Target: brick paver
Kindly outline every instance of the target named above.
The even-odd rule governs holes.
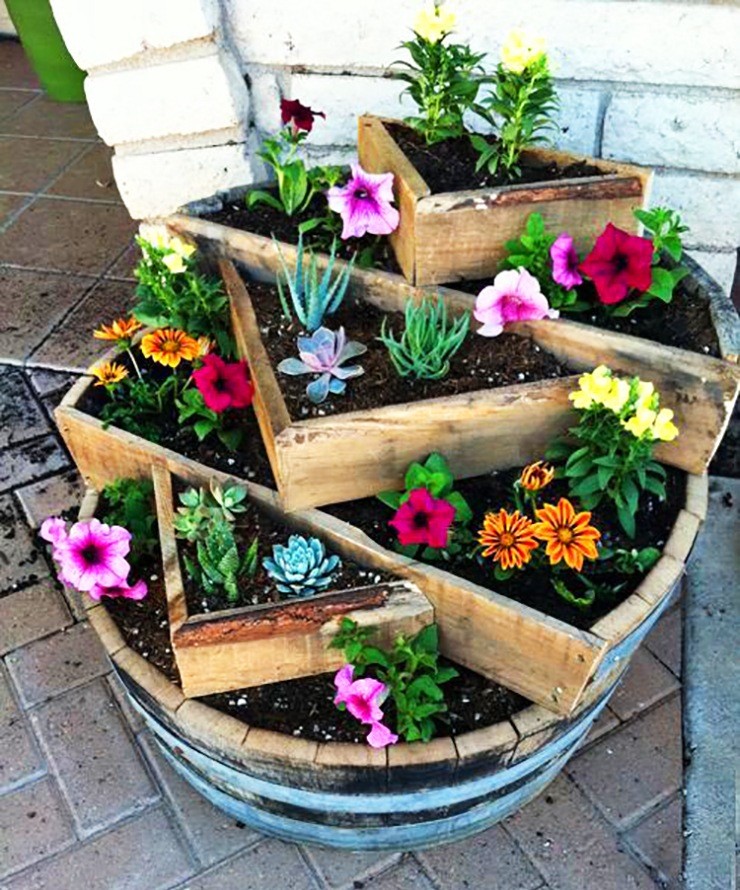
[[[362,883],[367,890],[433,890],[433,885],[418,863],[413,857],[409,857],[402,864],[387,871]]]
[[[72,617],[68,609],[55,581],[51,578],[46,578],[19,591],[10,594],[0,599],[0,656],[64,628],[72,624]]]
[[[322,880],[333,890],[350,886],[355,882],[362,883],[373,875],[386,871],[401,858],[401,853],[377,852],[355,852],[309,846],[304,846],[303,851]]]
[[[645,646],[679,678],[681,674],[682,658],[682,614],[680,608],[674,608],[663,618],[645,640]]]
[[[13,591],[24,585],[50,574],[44,557],[35,546],[33,535],[24,522],[11,496],[0,496],[0,596],[7,591]]]
[[[201,878],[188,883],[188,890],[265,890],[265,888],[284,888],[292,890],[318,890],[319,885],[308,866],[294,845],[286,844],[274,839],[268,839],[220,867],[208,872]]]
[[[0,492],[32,482],[42,476],[50,475],[68,467],[69,461],[59,442],[54,435],[48,435],[19,445],[8,448],[0,452]]]
[[[670,671],[647,649],[641,648],[635,653],[624,679],[609,702],[609,709],[621,720],[625,720],[661,701],[680,688],[680,683],[674,674]]]
[[[28,524],[34,528],[38,528],[47,517],[61,514],[71,508],[75,509],[79,506],[84,489],[82,481],[76,469],[72,469],[66,473],[19,488],[14,493],[20,502]]]
[[[0,439],[0,449],[50,432],[50,426],[44,411],[36,400],[23,372],[17,368],[6,366],[0,368]]]
[[[0,666],[0,795],[32,779],[41,777],[46,769],[46,764],[35,742],[30,726],[21,712],[6,674]]]
[[[683,801],[682,796],[678,795],[657,811],[649,815],[625,835],[626,841],[636,852],[640,858],[653,872],[668,890],[678,890],[681,886],[682,845],[682,817]]]

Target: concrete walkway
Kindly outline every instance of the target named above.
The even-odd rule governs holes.
[[[17,45],[0,42],[0,583],[0,890],[43,888],[99,890],[266,890],[352,890],[649,890],[681,887],[682,833],[681,649],[682,619],[679,605],[666,614],[636,657],[628,675],[580,754],[544,794],[513,818],[473,839],[431,852],[411,855],[351,854],[290,845],[260,836],[213,809],[172,773],[120,693],[95,635],[52,579],[33,532],[43,518],[78,502],[80,482],[54,429],[50,414],[75,371],[84,368],[99,350],[90,336],[93,325],[124,311],[130,302],[133,226],[114,189],[107,156],[83,107],[53,105],[42,97]]]

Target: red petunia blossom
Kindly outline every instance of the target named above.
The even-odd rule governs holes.
[[[246,408],[251,404],[255,390],[250,379],[246,362],[227,363],[214,353],[202,357],[203,366],[192,373],[196,387],[202,395],[206,406],[218,414],[230,408]]]
[[[291,100],[281,99],[281,118],[284,125],[291,123],[295,132],[302,130],[308,133],[312,130],[313,124],[316,117],[326,118],[325,113],[314,111],[309,107],[305,106],[298,100]]]
[[[624,301],[631,288],[644,293],[650,286],[652,279],[653,244],[649,239],[631,235],[609,223],[597,240],[592,250],[582,263],[580,268],[594,283],[600,301],[605,304],[615,304]]]
[[[455,508],[445,500],[434,498],[425,487],[411,490],[408,500],[400,506],[389,525],[397,531],[400,544],[403,546],[423,544],[433,548],[441,548],[446,547],[449,529],[455,519]]]

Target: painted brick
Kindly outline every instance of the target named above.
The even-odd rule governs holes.
[[[5,672],[0,667],[0,793],[4,793],[25,782],[44,773],[46,768],[35,743],[29,726],[21,713]]]
[[[614,94],[607,110],[604,127],[603,146],[604,157],[627,160],[649,165],[676,167],[719,173],[740,173],[740,102],[737,97],[697,93],[622,92]]]
[[[219,191],[234,188],[254,181],[255,166],[243,143],[177,151],[135,155],[116,155],[112,162],[118,186],[131,215],[139,219],[170,213],[188,202],[207,197]]]
[[[69,50],[79,66],[87,70],[115,62],[148,50],[168,48],[181,43],[213,36],[218,20],[218,4],[213,0],[157,0],[156,4],[147,0],[129,0],[124,4],[111,0],[97,0],[93,5],[83,0],[51,0],[54,14]]]
[[[88,76],[85,87],[91,114],[101,136],[108,144],[115,145],[152,139],[223,130],[242,126],[248,117],[248,94],[244,81],[235,65],[225,53],[214,53],[202,57],[133,69],[125,69]]]
[[[737,239],[740,228],[740,179],[717,176],[685,173],[677,171],[665,170],[656,172],[652,191],[651,202],[652,206],[667,205],[679,211],[690,230],[684,237],[684,242],[688,248],[734,250],[737,246]]]
[[[72,618],[55,583],[50,577],[35,584],[0,599],[0,656],[71,624]]]
[[[281,126],[280,103],[281,97],[290,98],[298,97],[306,104],[310,104],[297,94],[290,95],[291,90],[282,90],[277,72],[246,68],[250,83],[250,95],[255,125],[260,130],[266,133],[275,133]],[[318,106],[314,106],[319,110],[324,110]]]
[[[556,117],[559,129],[552,137],[555,146],[561,149],[594,156],[596,148],[597,125],[602,94],[601,90],[581,88],[570,85],[558,85],[558,94],[560,101],[560,109]]]

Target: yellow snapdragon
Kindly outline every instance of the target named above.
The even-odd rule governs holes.
[[[168,268],[171,273],[176,274],[184,272],[187,267],[182,255],[173,252],[165,255],[162,259],[163,264]]]
[[[602,398],[601,403],[603,406],[617,414],[622,410],[629,400],[631,387],[629,382],[622,378],[613,378],[608,391]]]
[[[657,416],[655,411],[651,409],[643,407],[638,407],[635,413],[629,418],[621,422],[623,427],[631,433],[637,438],[639,438],[652,429]]]
[[[431,10],[426,8],[421,10],[416,17],[413,30],[421,37],[431,43],[437,43],[448,33],[454,29],[456,22],[456,14],[451,10],[447,10],[442,6],[435,3]]]
[[[652,429],[653,438],[668,442],[672,441],[677,437],[679,432],[677,427],[672,421],[674,414],[672,410],[664,408],[659,411],[654,421]]]
[[[592,372],[584,374],[579,378],[579,390],[569,394],[569,398],[577,409],[586,409],[595,404],[603,404],[603,400],[611,388],[612,380],[610,371],[606,366],[600,365]]]
[[[520,74],[529,66],[545,54],[546,46],[544,39],[540,37],[529,36],[521,29],[515,29],[508,36],[502,48],[501,59],[504,68],[515,74]]]

